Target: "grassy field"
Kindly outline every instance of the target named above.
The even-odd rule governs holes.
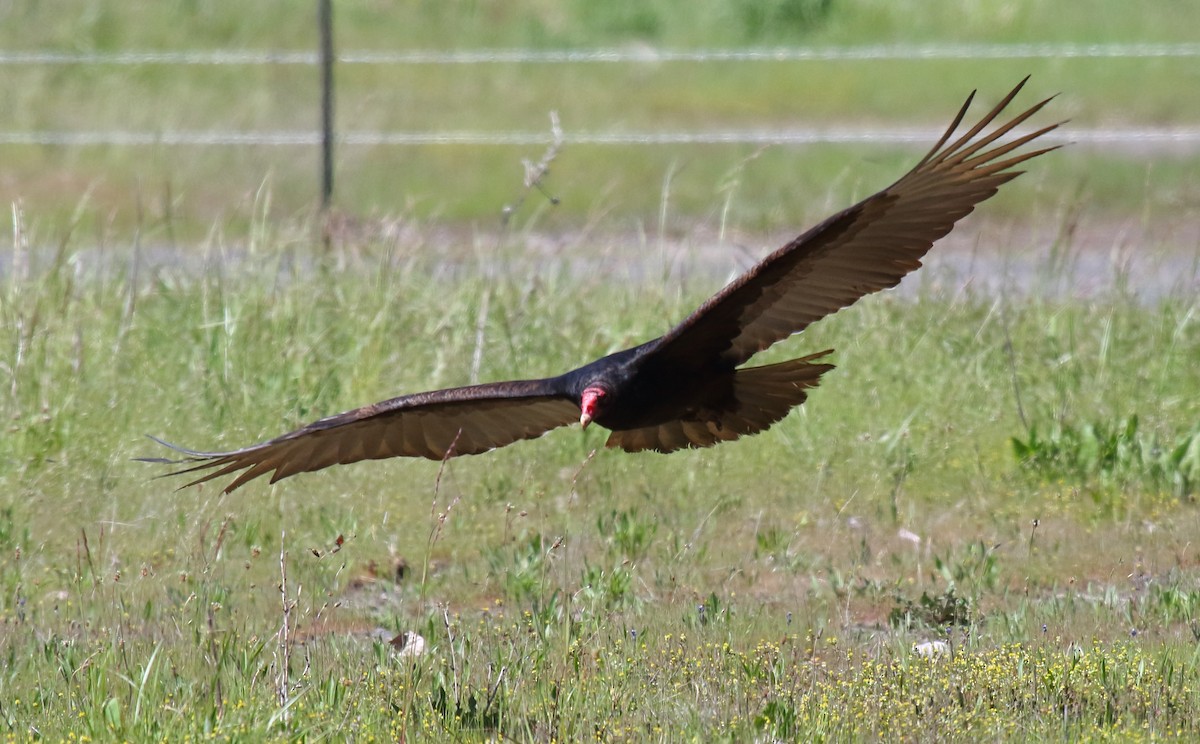
[[[258,253],[233,259],[213,244],[207,270],[77,272],[69,244],[57,262],[5,283],[0,340],[6,374],[0,444],[0,630],[3,634],[0,722],[10,738],[152,739],[297,737],[581,739],[711,738],[1122,739],[1196,735],[1200,676],[1195,497],[1200,485],[1197,298],[1191,293],[1147,305],[1116,288],[1090,300],[1002,300],[961,290],[873,298],[816,326],[773,357],[835,346],[838,366],[804,408],[764,435],[709,450],[662,456],[598,452],[602,433],[566,430],[475,459],[365,464],[243,489],[231,497],[152,478],[166,469],[129,459],[160,453],[143,432],[206,448],[236,447],[337,410],[406,391],[467,382],[478,345],[480,379],[549,374],[660,332],[708,290],[580,279],[509,244],[498,248],[510,268],[495,279],[491,253],[449,275],[441,264],[373,243],[336,256],[289,250],[290,237],[264,227]],[[425,636],[427,654],[404,660],[383,641],[406,629]],[[945,658],[927,660],[913,645],[945,641]],[[112,256],[119,267],[137,264],[129,252]]]
[[[315,153],[273,149],[0,147],[0,197],[20,203],[0,245],[0,730],[7,741],[385,740],[1124,741],[1200,738],[1200,520],[1200,319],[1196,154],[1072,148],[1041,159],[930,256],[966,259],[972,281],[930,265],[898,291],[869,298],[764,355],[769,362],[833,347],[836,366],[802,408],[764,434],[708,450],[658,456],[603,451],[604,432],[572,428],[477,458],[356,464],[223,495],[212,484],[178,491],[165,466],[131,460],[165,454],[145,434],[208,450],[241,447],[328,414],[394,395],[481,380],[550,375],[662,333],[777,239],[898,177],[914,153],[876,147],[565,148],[546,182],[559,207],[532,193],[507,228],[497,215],[520,196],[521,157],[538,158],[541,148],[342,148],[333,241],[323,245],[313,204]],[[638,67],[343,68],[339,110],[348,129],[545,129],[551,108],[576,130],[766,127],[833,122],[942,126],[974,86],[992,101],[1030,70],[1037,76],[1020,101],[1063,90],[1044,118],[1096,125],[1194,125],[1196,60],[1166,58]],[[572,2],[337,4],[339,45],[347,49],[845,44],[941,41],[1191,42],[1200,10],[1175,3],[966,3],[932,14],[913,2]],[[0,129],[308,128],[316,116],[311,68],[5,67]],[[312,22],[291,3],[183,0],[143,6],[94,1],[75,14],[20,0],[0,8],[0,50],[312,49]],[[406,632],[424,637],[424,653],[407,654],[389,641]],[[1162,260],[1168,278],[1139,286],[1137,268]]]

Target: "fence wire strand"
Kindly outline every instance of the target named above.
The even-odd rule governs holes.
[[[841,144],[928,145],[940,136],[941,130],[925,129],[858,130],[851,128],[815,129],[645,132],[564,132],[562,142],[568,145],[623,146],[650,145],[719,145],[723,144],[778,145]],[[314,146],[321,142],[320,131],[265,131],[253,132],[213,130],[144,132],[132,131],[50,131],[0,132],[0,145],[63,146]],[[350,131],[337,136],[338,144],[352,146],[425,146],[448,145],[511,146],[546,146],[554,140],[550,132],[502,132],[468,131],[412,132]],[[1060,130],[1045,136],[1045,141],[1098,146],[1118,145],[1135,146],[1147,149],[1200,144],[1200,127],[1163,129],[1148,128],[1128,129],[1107,128]]]
[[[1081,58],[1200,58],[1200,43],[1119,43],[1095,44],[1051,43],[1015,43],[1011,44],[901,44],[830,47],[760,47],[733,49],[671,50],[642,45],[621,48],[580,50],[498,49],[448,51],[436,50],[380,51],[350,51],[336,55],[340,64],[385,65],[573,64],[598,63],[866,61],[885,60]],[[0,51],[0,65],[318,65],[319,54],[306,51],[264,51],[219,49],[182,51],[71,52],[49,50]]]

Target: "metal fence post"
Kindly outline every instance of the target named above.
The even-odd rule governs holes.
[[[323,211],[329,207],[333,190],[333,146],[334,142],[333,121],[333,66],[334,62],[331,0],[318,0],[318,17],[320,41],[322,149],[321,198],[321,207]]]

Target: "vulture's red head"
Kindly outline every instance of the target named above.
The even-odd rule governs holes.
[[[585,429],[598,414],[602,406],[602,400],[607,395],[607,391],[603,388],[596,386],[592,386],[587,388],[582,392],[580,404],[581,410],[580,424]]]

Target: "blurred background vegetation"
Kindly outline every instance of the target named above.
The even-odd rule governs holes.
[[[663,133],[749,129],[922,127],[934,131],[944,126],[969,91],[979,87],[983,102],[995,100],[1026,74],[1033,74],[1030,97],[1061,93],[1053,112],[1078,127],[1193,127],[1200,118],[1200,97],[1183,94],[1200,86],[1200,67],[1193,56],[985,56],[980,58],[831,61],[413,64],[341,64],[337,70],[337,131],[549,133],[549,112],[558,111],[565,132]],[[919,0],[837,0],[584,2],[358,2],[335,4],[335,46],[340,53],[501,49],[694,50],[781,46],[968,44],[1162,44],[1195,41],[1200,7],[1172,2],[1060,4],[1035,0],[940,4],[935,12]],[[669,191],[671,228],[721,222],[759,232],[818,218],[828,205],[877,189],[895,177],[922,145],[776,146],[763,158],[760,145],[572,145],[563,150],[545,187],[562,201],[550,216],[536,210],[546,229],[564,230],[592,224],[624,233],[658,221],[662,197]],[[291,218],[308,216],[319,191],[316,146],[32,146],[0,145],[0,197],[21,198],[35,218],[85,217],[95,238],[109,225],[139,225],[144,235],[201,238],[218,222],[244,226],[267,192],[272,216]],[[253,64],[200,65],[6,64],[0,88],[0,131],[315,131],[319,120],[318,69],[311,65]],[[17,0],[0,9],[0,48],[6,51],[127,52],[222,50],[316,52],[316,3],[182,0],[139,5],[97,1],[62,4]],[[356,217],[404,217],[494,228],[522,177],[520,160],[540,156],[539,146],[440,145],[338,147],[336,207]],[[1197,202],[1195,148],[1078,145],[1036,175],[1054,195],[1100,213],[1173,215]],[[1025,209],[1027,196],[1004,195],[995,210]]]

